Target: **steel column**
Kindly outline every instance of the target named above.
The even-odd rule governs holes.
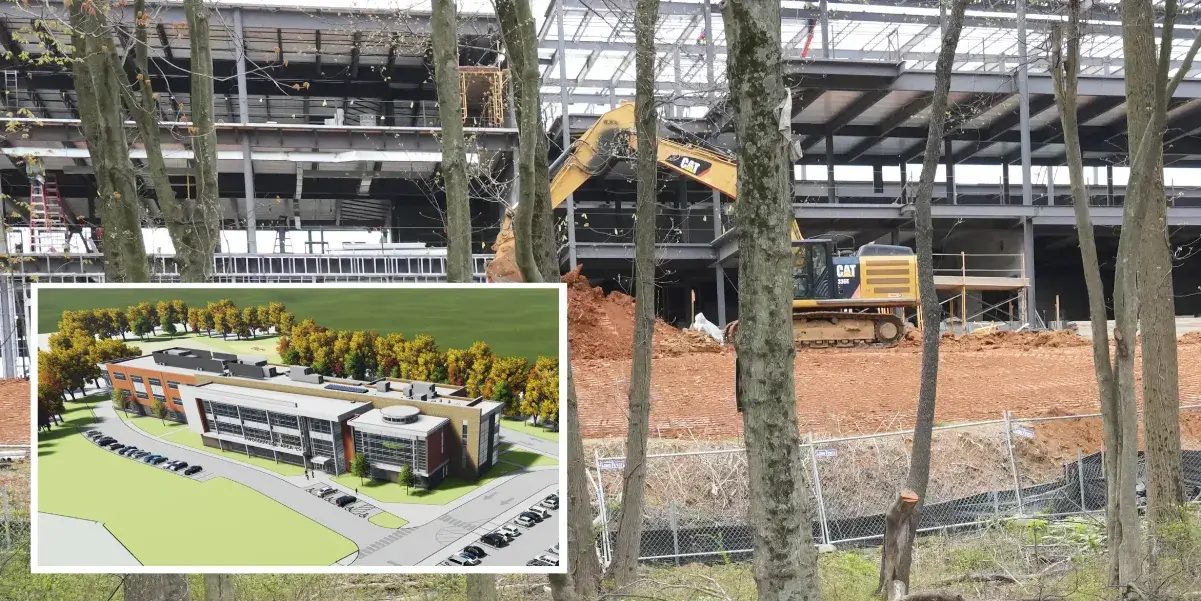
[[[1113,206],[1115,202],[1114,186],[1113,165],[1110,164],[1106,166],[1107,182],[1107,200],[1109,206]]]
[[[707,83],[711,86],[716,83],[715,68],[715,54],[712,21],[711,0],[705,0],[703,13],[706,44],[706,71]],[[722,328],[726,325],[727,317],[725,275],[724,267],[719,264],[714,267],[717,304],[717,325]],[[714,190],[712,194],[714,231],[714,239],[720,237],[723,233],[721,206],[722,199],[720,192]]]
[[[945,182],[948,202],[953,205],[957,204],[957,196],[955,184],[953,149],[952,139],[946,138],[944,140]]]
[[[1017,20],[1018,71],[1020,146],[1023,179],[1022,188],[1023,205],[1032,205],[1031,141],[1030,122],[1030,104],[1027,39],[1026,24],[1026,0],[1017,0],[1016,4]]]
[[[251,254],[257,253],[254,178],[250,139],[246,133],[241,133],[243,177],[244,175],[247,252]],[[234,10],[234,40],[237,63],[237,78],[240,121],[243,125],[249,123],[247,88],[245,46],[242,13],[240,8]]]
[[[832,58],[832,42],[830,38],[829,27],[829,13],[827,0],[820,0],[819,7],[823,57],[827,59]]]
[[[1022,222],[1023,230],[1023,258],[1025,267],[1024,271],[1027,279],[1027,319],[1030,323],[1034,323],[1037,314],[1035,277],[1034,236],[1034,226],[1031,218],[1024,218]]]
[[[836,187],[834,171],[834,161],[833,136],[827,136],[825,139],[825,146],[827,177],[827,193],[829,204],[838,204],[836,191]]]
[[[566,199],[566,213],[568,240],[568,269],[574,269],[577,264],[576,237],[576,225],[574,215],[574,194],[569,194]],[[552,0],[555,4],[557,19],[558,47],[557,52],[559,68],[559,76],[562,81],[567,82],[566,65],[566,53],[564,19],[562,0]],[[560,85],[561,115],[561,141],[564,154],[570,152],[571,142],[571,136],[569,124],[569,97],[570,91],[567,85]]]

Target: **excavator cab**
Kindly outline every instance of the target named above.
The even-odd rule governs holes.
[[[833,241],[826,239],[806,239],[792,241],[795,264],[794,275],[794,300],[827,300],[837,298],[837,291],[834,275],[835,271],[833,258],[835,253]]]

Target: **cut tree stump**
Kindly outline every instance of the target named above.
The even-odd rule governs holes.
[[[878,592],[893,600],[912,597],[907,595],[909,579],[911,546],[909,542],[916,533],[916,511],[920,498],[914,491],[906,490],[900,493],[898,497],[889,508],[885,516],[886,522],[880,578]]]

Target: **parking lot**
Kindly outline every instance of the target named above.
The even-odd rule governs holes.
[[[427,565],[458,566],[455,562],[450,561],[448,556],[470,546],[478,547],[487,554],[479,560],[482,567],[499,566],[526,566],[529,561],[541,555],[548,555],[557,562],[558,556],[550,550],[559,544],[561,514],[559,510],[548,507],[541,507],[549,515],[540,522],[527,527],[519,525],[513,520],[533,506],[538,505],[549,495],[555,492],[558,488],[549,488],[530,498],[522,504],[475,529],[471,535],[461,538],[455,545],[449,546],[444,550],[445,555],[432,557]],[[516,537],[506,537],[505,545],[497,547],[483,542],[480,537],[490,533],[495,533],[503,527],[510,527],[521,533]],[[554,568],[554,564],[531,567]]]
[[[341,508],[356,516],[364,518],[369,518],[376,514],[381,513],[383,510],[352,495],[346,494],[336,489],[324,484],[316,484],[309,486],[304,490],[336,506],[338,505],[338,500],[344,497],[354,498],[356,500],[346,505],[341,506]]]
[[[133,453],[128,452],[129,447],[125,446],[113,449],[112,444],[125,444],[97,429],[84,431],[84,436],[95,445],[109,452],[143,464],[147,466],[170,472],[180,476],[202,482],[216,476],[201,466],[189,464],[185,462],[172,461],[170,457],[153,453],[147,450],[139,449]],[[151,464],[143,460],[151,457],[162,457]],[[100,441],[112,439],[102,445]]]

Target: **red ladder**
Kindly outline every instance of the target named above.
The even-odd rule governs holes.
[[[46,173],[44,183],[35,178],[31,180],[30,212],[31,252],[64,252],[68,250],[65,226],[66,222],[62,207],[62,199],[56,176]]]

